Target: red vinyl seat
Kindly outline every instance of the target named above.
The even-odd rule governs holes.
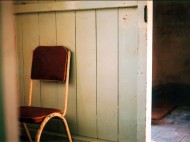
[[[47,115],[51,114],[52,113],[56,112],[61,114],[62,112],[61,110],[52,108],[35,107],[31,106],[20,106],[20,115],[19,120],[20,122],[33,123],[41,123]]]

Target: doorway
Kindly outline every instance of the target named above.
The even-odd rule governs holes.
[[[190,88],[190,29],[189,31],[190,23],[190,2],[186,1],[163,1],[154,1],[153,20],[153,65],[152,88],[152,140],[156,142],[181,142],[190,141]]]

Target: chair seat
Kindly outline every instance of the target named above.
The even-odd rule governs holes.
[[[53,113],[57,112],[58,113],[62,113],[62,111],[58,109],[50,108],[37,107],[29,106],[20,106],[20,113],[19,120],[20,122],[33,123],[38,123],[42,122],[45,117],[50,114]]]

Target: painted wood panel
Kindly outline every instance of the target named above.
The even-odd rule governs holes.
[[[144,85],[146,81],[146,83],[145,88],[146,86],[145,94],[146,92],[146,99],[145,106],[146,104],[145,115],[145,130],[145,141],[151,141],[152,137],[151,136],[151,122],[152,116],[151,118],[152,108],[152,74],[153,62],[152,64],[153,58],[153,52],[152,54],[153,46],[153,7],[153,1],[148,1],[147,4],[147,8],[148,12],[147,14],[148,16],[146,28],[147,30],[147,34],[145,31],[145,35],[144,35],[147,40],[146,39],[146,43],[148,44],[144,45],[147,50],[146,55],[145,53],[147,66],[145,73],[146,71],[146,76],[147,76],[145,80],[144,81]]]
[[[16,43],[17,51],[17,70],[18,86],[18,90],[19,104],[21,105],[25,105],[24,86],[24,81],[23,74],[24,70],[23,63],[24,58],[23,57],[23,37],[22,20],[22,15],[19,15],[15,17],[15,24],[16,22],[15,27],[16,41],[17,45]]]
[[[77,124],[76,103],[77,105],[76,98],[77,98],[76,93],[76,60],[75,41],[75,12],[73,11],[69,12],[57,12],[56,15],[57,33],[57,45],[59,45],[67,47],[71,52],[71,63],[69,87],[68,109],[66,116],[69,124],[70,130],[72,133],[73,134],[77,134]],[[58,107],[59,109],[63,109],[63,101],[64,85],[60,83],[58,85]],[[62,128],[64,127],[59,127]]]
[[[50,13],[40,13],[39,16],[39,41],[40,45],[51,46],[53,46],[57,44],[56,24],[56,22],[55,12]],[[43,107],[47,107],[58,108],[58,82],[52,81],[41,81],[41,103]],[[46,126],[47,129],[51,131],[58,131],[59,127],[59,121],[53,120],[47,123],[49,123],[50,124]]]
[[[14,5],[19,5],[32,4],[38,3],[38,0],[15,0],[14,3]]]
[[[133,0],[134,1],[55,1],[57,2],[48,1],[40,0],[39,3],[40,4],[33,4],[19,5],[15,5],[14,10],[15,13],[32,13],[43,12],[47,12],[52,11],[50,12],[62,11],[66,11],[81,10],[106,9],[122,7],[124,8],[129,7],[127,8],[133,7],[137,7],[137,1]]]
[[[137,15],[138,13],[137,8],[125,9],[127,8],[123,9],[119,9],[119,139],[121,142],[125,142],[126,140],[131,141],[136,141],[137,121],[137,72],[138,42],[138,27],[137,18],[133,18],[138,16]]]
[[[145,138],[145,126],[144,122],[146,118],[146,107],[140,107],[146,105],[147,98],[146,93],[146,87],[141,85],[146,79],[146,59],[145,61],[146,53],[146,31],[146,24],[143,20],[144,3],[139,2],[141,7],[120,8],[108,9],[55,12],[39,13],[16,15],[16,28],[19,33],[17,35],[17,41],[19,60],[19,67],[24,68],[19,70],[20,78],[24,77],[23,82],[20,80],[21,87],[24,86],[23,93],[28,95],[29,79],[31,66],[31,62],[32,50],[39,45],[63,45],[69,48],[72,52],[68,110],[67,117],[72,134],[89,137],[114,141],[140,141]],[[62,108],[63,104],[63,97],[64,87],[61,83],[43,81],[36,86],[36,90],[40,95],[32,100],[34,105],[41,105],[45,107],[51,107]],[[49,123],[49,130],[62,133],[63,127],[56,122]],[[21,102],[28,101],[26,97],[22,94]],[[141,14],[141,18],[136,18]]]
[[[50,3],[56,1],[54,0],[40,0],[37,2],[42,3]]]
[[[151,51],[152,50],[147,48],[151,48],[151,43],[152,45],[151,39],[152,37],[147,36],[147,31],[151,32],[152,31],[151,22],[152,24],[151,14],[152,10],[150,9],[152,1],[149,2],[145,1],[139,1],[138,6],[138,28],[139,36],[138,41],[139,45],[138,50],[138,67],[137,86],[137,142],[145,141],[149,141],[151,140],[150,133],[151,133],[149,128],[151,127],[151,114],[150,116],[151,110],[151,87],[150,89],[151,81],[151,74],[146,73],[150,73],[152,66],[151,62],[147,60],[152,60],[151,55],[152,55]],[[146,5],[149,4],[148,6],[149,8],[148,12],[150,13],[148,17],[148,23],[144,22],[143,16],[144,6]],[[149,25],[148,30],[147,28],[147,24]],[[147,43],[150,45],[147,47]]]
[[[39,35],[40,45],[53,46],[57,44],[56,41],[56,28],[55,17],[55,13],[40,13],[39,16]],[[58,89],[57,84],[56,82],[46,81],[41,81],[41,102],[43,107],[52,107],[57,108],[58,106],[58,98],[57,93],[58,95]]]
[[[23,39],[23,55],[24,61],[23,59],[24,73],[24,90],[25,100],[25,104],[28,104],[28,96],[29,92],[30,76],[31,72],[32,58],[33,50],[39,45],[38,34],[38,15],[34,14],[26,14],[28,15],[23,15],[22,19]],[[32,105],[39,106],[40,106],[40,82],[38,81],[34,81],[33,84],[33,92]]]
[[[77,110],[78,130],[78,134],[80,135],[92,137],[96,137],[97,136],[96,127],[96,41],[95,20],[95,10],[92,10],[88,11],[77,11],[76,14],[76,46],[77,74]]]
[[[97,108],[98,134],[98,138],[103,139],[114,141],[117,141],[118,127],[118,72],[118,10],[116,9],[112,9],[110,10],[97,10],[97,15],[96,13],[97,19]]]

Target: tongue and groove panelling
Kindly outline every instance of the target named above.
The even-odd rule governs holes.
[[[57,12],[53,12],[26,14],[16,14],[17,45],[19,70],[18,69],[19,81],[20,105],[27,104],[27,97],[29,90],[29,86],[32,52],[37,45],[61,45],[65,46],[72,51],[70,84],[69,93],[68,110],[67,117],[72,134],[114,141],[124,141],[129,138],[132,141],[136,141],[137,102],[136,98],[137,80],[137,50],[138,42],[137,19],[133,18],[137,15],[137,8],[115,8],[111,9]],[[54,82],[35,81],[34,90],[34,96],[32,104],[38,106],[62,108],[64,87],[61,83]],[[51,123],[50,130],[60,132],[63,128],[55,122],[55,128]]]

